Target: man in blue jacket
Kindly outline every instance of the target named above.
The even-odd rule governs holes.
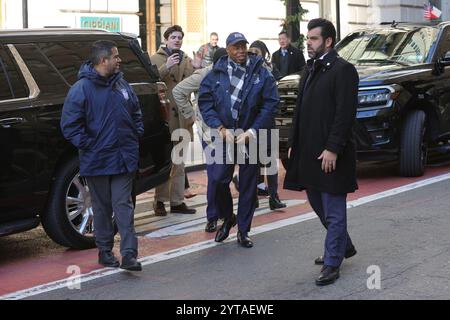
[[[278,107],[279,99],[276,84],[272,75],[264,66],[262,57],[255,55],[248,55],[246,38],[240,32],[233,32],[228,36],[226,43],[228,55],[224,56],[217,61],[212,70],[205,78],[200,86],[198,103],[203,119],[208,126],[218,131],[217,136],[221,137],[227,146],[215,149],[219,154],[213,156],[221,159],[213,163],[208,178],[208,188],[216,191],[217,195],[215,206],[220,218],[224,218],[224,223],[216,234],[215,241],[221,242],[227,238],[231,229],[237,222],[238,226],[237,240],[240,245],[247,248],[253,247],[253,243],[248,236],[255,209],[256,188],[259,167],[256,155],[250,155],[255,161],[246,160],[244,164],[239,163],[239,198],[237,218],[233,213],[233,204],[229,186],[236,162],[234,157],[232,163],[226,161],[229,148],[238,149],[247,149],[249,140],[257,138],[258,129],[270,129]],[[233,132],[239,129],[243,132],[236,136]]]
[[[122,257],[121,269],[140,271],[142,266],[137,260],[137,239],[134,228],[134,210],[131,195],[134,175],[138,168],[139,150],[139,138],[144,131],[138,98],[119,70],[121,60],[115,43],[111,41],[98,41],[93,44],[91,51],[91,60],[81,66],[78,76],[79,80],[71,88],[65,101],[61,119],[61,127],[64,137],[79,149],[80,175],[86,178],[92,200],[96,244],[99,250],[99,263],[107,267],[119,267],[119,262],[112,253],[114,242],[114,234],[113,213],[121,237],[120,250]]]

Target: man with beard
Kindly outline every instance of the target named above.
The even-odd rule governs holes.
[[[316,285],[325,285],[333,283],[339,276],[339,269],[343,259],[355,255],[356,251],[347,232],[347,222],[346,203],[347,193],[353,192],[357,189],[356,174],[356,155],[352,129],[356,114],[359,77],[354,66],[339,57],[334,48],[336,40],[336,30],[330,21],[321,18],[311,20],[308,25],[307,42],[308,55],[312,59],[308,61],[300,83],[293,128],[289,142],[289,161],[284,188],[294,190],[305,190],[310,204],[327,230],[323,255],[315,260],[315,264],[324,265],[316,281]]]
[[[134,227],[134,209],[132,201],[132,187],[135,174],[138,168],[139,152],[139,138],[144,132],[139,100],[130,85],[126,82],[120,69],[120,59],[117,45],[112,41],[100,40],[92,45],[90,60],[81,66],[78,76],[79,80],[71,87],[64,103],[61,119],[61,127],[64,137],[79,149],[80,175],[86,178],[90,193],[94,215],[95,241],[99,250],[98,263],[106,267],[119,267],[119,263],[112,251],[114,244],[114,235],[113,212],[121,239],[120,250],[122,257],[121,269],[139,272],[142,268],[140,262],[136,261],[138,243]]]

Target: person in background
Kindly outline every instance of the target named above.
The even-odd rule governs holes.
[[[301,79],[291,134],[289,141],[290,148],[288,152],[289,160],[284,186],[287,189],[300,191],[305,189],[310,204],[327,231],[324,248],[324,255],[317,258],[315,264],[324,265],[315,283],[319,285],[328,285],[338,279],[340,266],[344,258],[349,258],[357,253],[347,230],[347,194],[357,190],[356,171],[356,153],[353,131],[358,103],[358,92],[359,76],[354,66],[338,56],[334,46],[336,42],[336,29],[330,21],[321,18],[311,20],[308,24],[307,43],[308,54],[310,58]]]
[[[131,86],[126,82],[120,69],[120,59],[117,46],[114,42],[101,40],[93,43],[90,60],[81,66],[78,76],[78,80],[71,88],[65,100],[60,123],[63,136],[79,149],[80,175],[86,178],[90,193],[94,217],[94,229],[96,245],[99,251],[98,263],[106,267],[119,267],[119,263],[112,251],[114,244],[114,230],[113,215],[120,235],[120,252],[123,258],[119,268],[137,272],[142,269],[141,264],[136,260],[138,243],[134,227],[134,208],[132,198],[133,180],[138,169],[139,151],[139,138],[144,132],[139,101]]]
[[[214,54],[219,48],[218,43],[218,39],[219,41],[218,35],[215,31],[210,34],[210,42],[205,44],[200,47],[197,53],[202,57],[201,67],[203,68],[208,66],[212,64],[213,62],[213,58]]]
[[[258,187],[258,195],[262,195],[269,196],[269,206],[271,210],[275,210],[285,208],[286,204],[281,202],[279,198],[278,191],[278,173],[273,174],[266,174],[267,180],[267,188],[264,182],[264,175],[260,174],[257,189]],[[257,40],[249,46],[249,51],[263,57],[264,61],[264,65],[274,76],[276,80],[278,78],[273,74],[279,74],[278,70],[274,69],[270,61],[270,53],[267,47],[263,41]],[[271,149],[270,138],[272,133],[269,129],[267,144],[268,151],[267,155],[271,155]],[[273,121],[272,128],[276,127],[275,126],[275,121]],[[278,163],[274,164],[279,168],[278,167]]]
[[[155,54],[151,56],[151,62],[157,66],[162,80],[166,85],[168,89],[168,97],[170,101],[169,129],[171,133],[175,130],[181,128],[189,130],[192,137],[192,124],[186,123],[185,118],[179,115],[178,109],[174,101],[172,93],[173,88],[180,82],[192,74],[195,68],[200,68],[200,60],[198,56],[193,60],[186,55],[181,49],[183,43],[184,33],[180,26],[175,25],[168,28],[164,33],[165,46],[160,48]],[[187,206],[184,202],[185,176],[184,163],[179,164],[173,164],[169,180],[155,188],[154,212],[156,216],[167,216],[164,202],[170,202],[170,213],[195,214],[196,210]],[[179,141],[174,143],[181,143]]]
[[[286,31],[282,30],[279,34],[278,38],[280,46],[280,49],[274,52],[272,56],[272,63],[277,69],[280,73],[280,77],[284,77],[288,75],[301,72],[305,65],[305,59],[302,52],[298,49],[291,45],[291,41]]]
[[[201,114],[198,109],[197,100],[197,94],[201,83],[204,78],[212,69],[214,65],[209,65],[208,67],[197,70],[189,77],[180,82],[173,90],[173,96],[179,111],[188,122],[193,122],[195,121],[200,138],[201,141],[204,148],[211,143],[210,130],[211,130],[203,121]],[[212,184],[210,184],[208,178],[207,199],[207,207],[206,211],[207,219],[207,223],[204,230],[209,233],[217,231],[217,222],[220,216],[216,213],[221,210],[216,201],[217,193],[216,189],[212,188]],[[219,58],[227,54],[226,50],[224,48],[220,48],[214,53],[213,60],[213,64],[215,64]],[[208,177],[210,177],[212,173],[211,171],[212,167],[207,160],[206,169]],[[191,94],[195,92],[196,98],[194,104],[191,103]]]

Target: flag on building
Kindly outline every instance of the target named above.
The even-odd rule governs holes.
[[[440,18],[442,13],[438,8],[429,3],[430,4],[424,4],[424,18],[427,20],[435,20]]]

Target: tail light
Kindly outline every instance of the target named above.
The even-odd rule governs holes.
[[[156,83],[157,85],[158,95],[160,102],[160,113],[162,117],[165,121],[169,121],[170,105],[170,101],[168,97],[167,96],[167,87],[165,83],[163,82],[158,82]]]

